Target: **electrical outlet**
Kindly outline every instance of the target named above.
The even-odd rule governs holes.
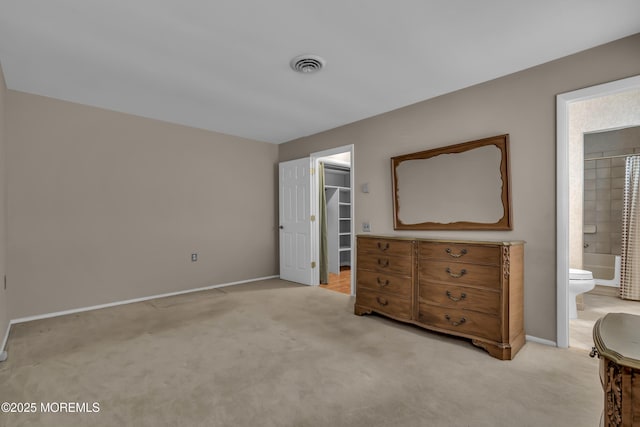
[[[198,259],[198,254],[196,253],[192,253],[191,256],[191,260],[192,262],[196,262]]]
[[[371,232],[371,227],[369,222],[363,222],[362,225],[362,231],[365,232]]]

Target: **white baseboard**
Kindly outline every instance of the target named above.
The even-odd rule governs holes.
[[[10,325],[37,320],[72,314],[99,309],[145,301],[153,299],[169,297],[190,293],[208,290],[258,281],[279,278],[279,275],[263,277],[209,286],[204,287],[173,292],[143,297],[127,300],[92,306],[73,309],[14,319],[10,321]],[[5,339],[5,343],[8,336],[8,330]],[[4,342],[2,347],[0,348],[0,352],[4,347]]]
[[[9,322],[9,323],[7,326],[6,332],[3,339],[2,343],[0,347],[0,353],[4,351],[6,347],[6,344],[9,336],[11,324],[11,322]]]
[[[550,346],[557,347],[557,343],[553,341],[544,339],[529,335],[526,335],[526,341],[536,342],[537,343]]]

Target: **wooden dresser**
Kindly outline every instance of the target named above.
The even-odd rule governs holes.
[[[591,353],[592,357],[596,355],[600,358],[599,374],[604,393],[604,408],[601,423],[604,427],[615,426],[629,427],[634,426],[640,426],[640,316],[624,313],[609,313],[597,321],[593,330],[594,347]]]
[[[525,342],[523,318],[523,242],[465,242],[359,235],[357,241],[356,301],[354,311],[359,315],[376,312],[400,321],[409,322],[428,329],[471,339],[473,344],[483,348],[498,359],[512,359]]]

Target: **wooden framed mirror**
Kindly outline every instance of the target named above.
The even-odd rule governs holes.
[[[394,230],[512,230],[512,222],[510,195],[509,134],[497,136],[429,150],[398,156],[391,158],[394,220]]]

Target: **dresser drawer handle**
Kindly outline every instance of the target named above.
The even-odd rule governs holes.
[[[456,322],[457,321],[452,321],[449,315],[447,314],[445,314],[445,319],[453,326],[458,326],[466,322],[466,320],[464,317],[460,318],[460,320]]]
[[[466,294],[465,293],[461,293],[459,298],[453,297],[450,291],[446,291],[446,294],[449,299],[455,302],[457,302],[465,299],[466,298]]]
[[[385,251],[389,249],[389,244],[388,242],[383,245],[381,242],[378,242],[377,245],[378,249],[382,251]]]
[[[447,266],[446,271],[451,277],[455,278],[459,278],[465,275],[468,272],[464,269],[462,269],[459,274],[452,273],[449,267],[448,268]]]
[[[387,286],[390,283],[388,279],[383,281],[378,277],[377,278],[377,284],[381,287]]]
[[[459,258],[468,253],[466,249],[462,249],[460,252],[461,253],[455,254],[453,253],[451,248],[447,248],[446,251],[446,253],[455,258]]]
[[[389,259],[378,259],[377,262],[377,264],[381,267],[385,268],[389,266]]]
[[[387,306],[388,305],[388,301],[384,298],[378,297],[377,295],[376,300],[379,304],[383,306]]]

